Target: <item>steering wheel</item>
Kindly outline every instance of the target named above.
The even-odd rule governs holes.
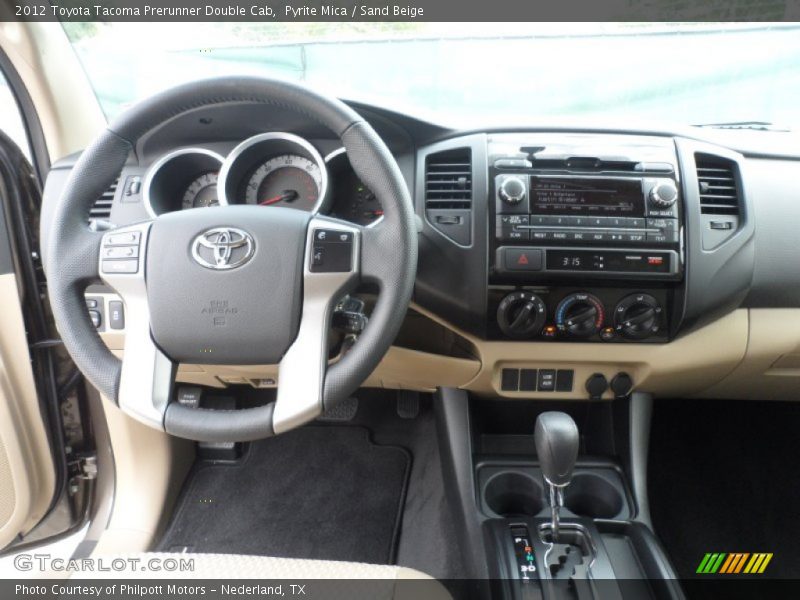
[[[249,441],[284,432],[310,421],[355,391],[377,365],[396,336],[412,294],[417,258],[417,237],[412,201],[395,160],[371,126],[345,104],[289,82],[261,78],[226,77],[182,85],[145,100],[116,119],[82,154],[73,169],[55,209],[47,249],[46,266],[51,306],[62,341],[79,369],[100,392],[117,403],[123,411],[146,424],[176,436],[201,441]],[[369,227],[288,208],[235,205],[185,210],[104,232],[91,231],[87,223],[92,204],[114,182],[140,137],[178,115],[198,108],[226,103],[254,103],[291,109],[328,128],[340,138],[355,172],[380,200],[385,212],[382,221]],[[276,401],[259,407],[236,410],[193,409],[171,400],[177,365],[182,362],[200,364],[279,364]],[[361,281],[376,283],[380,292],[368,324],[354,346],[338,361],[329,365],[327,335],[334,304]],[[100,281],[112,287],[124,301],[126,325],[124,356],[121,361],[103,344],[85,309],[85,286]]]

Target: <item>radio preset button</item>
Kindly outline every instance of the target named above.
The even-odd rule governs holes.
[[[607,217],[606,227],[615,228],[623,228],[627,227],[627,219],[622,217]]]
[[[645,218],[627,218],[623,221],[625,221],[625,228],[645,228]]]

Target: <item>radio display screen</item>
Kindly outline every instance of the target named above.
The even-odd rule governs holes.
[[[640,179],[582,178],[531,176],[530,183],[530,206],[531,214],[541,215],[546,214],[592,216],[644,216],[644,200],[642,187]]]
[[[655,252],[571,250],[548,249],[546,253],[546,269],[553,271],[623,272],[628,273],[670,273],[670,254]]]

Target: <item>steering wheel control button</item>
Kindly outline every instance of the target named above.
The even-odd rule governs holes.
[[[138,245],[140,240],[141,232],[137,231],[129,231],[131,232],[110,233],[105,236],[103,240],[103,246],[115,246],[134,245]]]
[[[310,272],[321,273],[350,272],[352,268],[354,234],[350,231],[323,229],[315,229],[313,235],[314,239],[310,265]]]
[[[134,274],[138,272],[139,262],[137,259],[131,259],[127,260],[102,260],[102,272],[105,274]]]
[[[104,246],[101,254],[104,259],[115,259],[134,258],[138,258],[139,254],[139,246]]]
[[[507,271],[532,272],[541,271],[543,263],[543,251],[538,248],[528,248],[524,247],[520,248],[504,247],[499,249],[503,256],[502,263]]]
[[[108,307],[109,329],[122,330],[125,326],[125,322],[123,302],[119,301],[110,301]]]

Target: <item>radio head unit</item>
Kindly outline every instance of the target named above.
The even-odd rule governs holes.
[[[490,179],[493,183],[490,222],[493,218],[494,273],[516,280],[524,279],[534,271],[548,273],[561,277],[593,275],[599,277],[614,275],[630,278],[676,279],[681,273],[682,212],[678,178],[677,159],[662,146],[658,162],[636,158],[637,145],[616,153],[613,160],[600,157],[569,156],[539,158],[543,147],[532,147],[527,157],[495,155],[490,165]],[[530,255],[528,265],[513,263],[520,250],[538,250]]]

